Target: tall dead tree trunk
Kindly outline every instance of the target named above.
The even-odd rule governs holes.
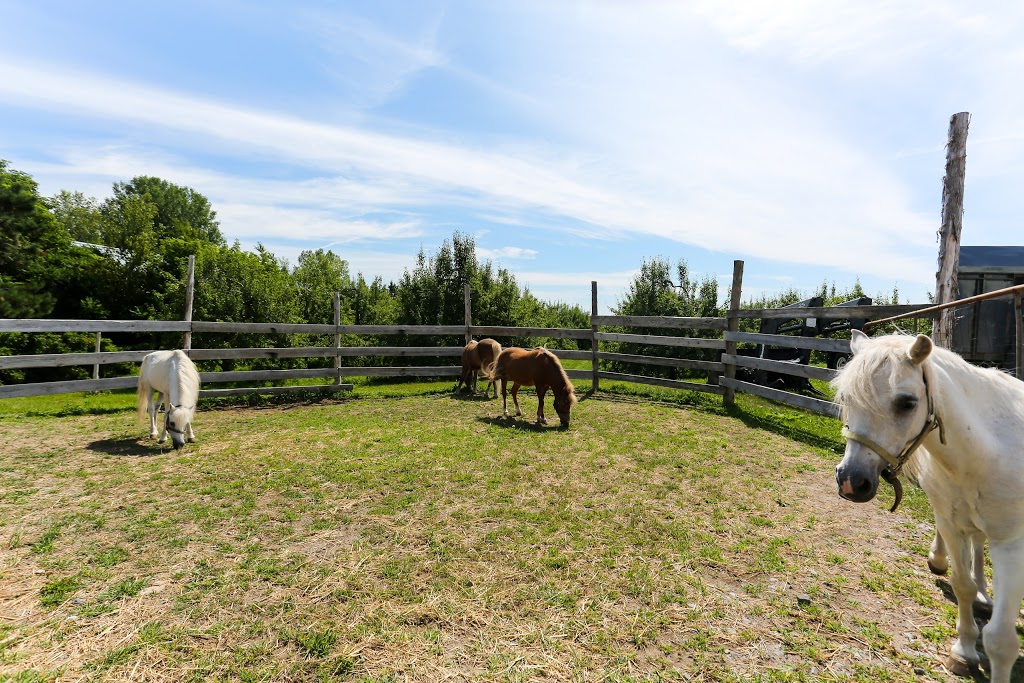
[[[943,180],[941,225],[938,235],[939,246],[935,304],[947,303],[956,299],[958,290],[957,274],[963,214],[964,184],[966,164],[966,145],[970,116],[969,112],[961,112],[951,116],[948,135],[945,174]],[[951,346],[955,309],[951,308],[941,312],[933,331],[933,338],[936,344],[947,349]]]

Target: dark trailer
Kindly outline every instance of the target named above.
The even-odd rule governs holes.
[[[1001,297],[967,305],[956,309],[952,341],[953,350],[972,363],[1011,370],[1015,368],[1015,327],[1013,297]],[[1024,246],[961,246],[958,264],[958,298],[965,298],[1017,285],[1024,284]]]

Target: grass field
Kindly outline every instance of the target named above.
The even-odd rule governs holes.
[[[928,574],[924,563],[931,527],[926,500],[913,489],[897,514],[886,513],[891,496],[858,507],[836,497],[833,471],[841,446],[838,423],[747,397],[727,412],[716,398],[616,386],[579,402],[569,431],[500,418],[500,400],[450,396],[448,383],[358,384],[353,398],[256,405],[207,404],[194,422],[199,441],[178,452],[153,445],[133,419],[133,395],[104,394],[0,400],[0,680],[345,681],[947,680],[941,664],[953,640],[955,612],[946,587]],[[532,419],[537,403],[534,394],[521,395],[524,413]]]

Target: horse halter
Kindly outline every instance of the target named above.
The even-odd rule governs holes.
[[[848,424],[844,424],[842,431],[842,436],[849,441],[861,444],[878,454],[888,465],[882,473],[883,478],[896,489],[896,499],[890,511],[896,511],[902,497],[902,487],[897,477],[903,467],[912,455],[932,431],[938,428],[941,444],[946,444],[942,420],[935,412],[932,397],[928,387],[927,375],[922,367],[922,375],[927,403],[927,418],[921,430],[915,438],[907,442],[899,454],[895,455],[867,436],[851,431]]]
[[[170,410],[165,411],[165,423],[164,427],[167,431],[181,435],[185,435],[187,431],[178,429],[172,426],[168,423],[169,417],[170,412],[176,409],[180,408],[184,408],[186,406],[176,406],[170,403],[169,405]],[[196,406],[191,406],[192,409]]]

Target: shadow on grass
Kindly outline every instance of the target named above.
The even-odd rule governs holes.
[[[758,414],[736,406],[723,407],[724,414],[739,420],[748,426],[772,432],[777,434],[813,447],[823,449],[841,455],[845,449],[845,443],[838,435],[838,428],[836,437],[821,433],[820,426],[813,423],[804,424],[797,420],[790,419],[779,413],[766,413]]]
[[[496,400],[497,396],[489,396],[485,398],[483,394],[479,393],[469,393],[460,391],[460,392],[451,394],[451,398],[454,400],[474,402],[490,402]]]
[[[483,423],[507,429],[514,429],[522,431],[529,431],[537,433],[556,431],[566,431],[566,429],[561,427],[557,422],[557,420],[551,421],[547,425],[543,425],[520,418],[490,417],[478,417],[477,420]]]
[[[169,445],[165,448],[149,445],[148,440],[144,441],[139,439],[126,438],[124,439],[106,439],[92,442],[86,447],[91,451],[119,457],[142,457],[153,456],[173,450]]]

